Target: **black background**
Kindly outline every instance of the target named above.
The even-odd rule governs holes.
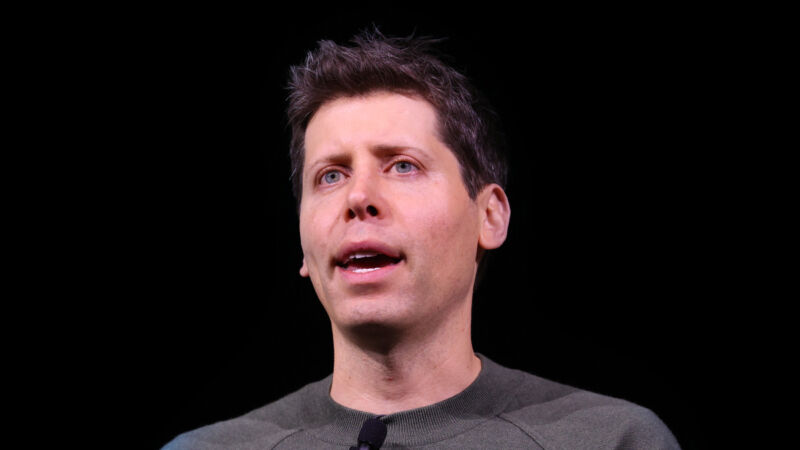
[[[60,207],[53,215],[57,288],[70,297],[53,308],[55,337],[47,341],[58,356],[49,363],[77,401],[90,404],[91,416],[123,443],[135,448],[159,448],[178,433],[245,413],[329,374],[333,365],[330,326],[308,280],[297,275],[301,260],[297,218],[289,181],[288,134],[285,119],[287,73],[321,38],[342,42],[374,22],[385,34],[448,37],[441,47],[487,96],[503,121],[509,144],[511,223],[507,244],[494,252],[487,275],[474,300],[473,336],[475,349],[502,364],[586,389],[630,400],[656,411],[687,449],[707,447],[719,437],[719,410],[730,386],[725,370],[736,345],[727,333],[744,281],[728,271],[733,255],[729,225],[722,219],[736,195],[721,187],[729,175],[714,136],[727,101],[725,78],[715,66],[728,47],[725,36],[705,26],[716,17],[689,10],[435,10],[397,3],[371,9],[300,6],[289,11],[171,10],[101,12],[102,19],[62,24],[67,39],[46,38],[52,57],[47,69],[61,76],[45,77],[59,94],[51,102],[58,133],[71,143],[50,164],[68,182],[49,193]]]

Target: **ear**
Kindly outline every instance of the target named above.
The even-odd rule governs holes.
[[[503,189],[498,184],[490,184],[483,189],[478,197],[478,203],[481,215],[479,242],[480,248],[488,250],[498,248],[503,244],[506,238],[510,217],[510,205],[507,197]]]
[[[300,269],[299,272],[302,277],[307,277],[309,276],[309,272],[305,261],[305,258],[303,258],[302,264]]]

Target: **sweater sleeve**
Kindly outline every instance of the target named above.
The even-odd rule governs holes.
[[[165,445],[161,450],[221,450],[225,449],[252,450],[268,449],[273,448],[281,441],[298,431],[298,429],[285,429],[268,422],[258,421],[245,417],[235,419],[218,423],[200,428],[180,435]]]
[[[548,404],[548,415],[541,414],[541,405],[522,409],[501,415],[504,419],[516,425],[547,450],[564,449],[630,449],[667,450],[680,449],[678,442],[665,424],[651,410],[628,402],[616,400],[607,403],[597,400],[604,398],[587,392],[569,396],[571,401],[558,401]]]

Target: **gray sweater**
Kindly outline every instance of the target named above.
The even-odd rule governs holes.
[[[477,354],[482,362],[482,369],[477,379],[461,393],[436,404],[384,416],[381,420],[387,425],[387,435],[382,448],[474,449],[680,449],[677,441],[662,421],[652,411],[626,401],[592,393],[546,380],[530,374],[498,365],[481,354]],[[372,414],[347,408],[334,402],[329,395],[332,376],[328,376],[278,400],[238,418],[213,424],[181,435],[166,445],[163,450],[346,449],[356,445],[361,426]]]

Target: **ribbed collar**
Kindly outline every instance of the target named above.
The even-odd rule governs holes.
[[[446,400],[427,406],[384,416],[381,420],[387,425],[387,436],[383,447],[425,445],[455,436],[500,413],[511,399],[509,393],[512,387],[517,385],[524,373],[502,367],[477,352],[482,364],[481,371],[475,381],[460,393]],[[356,445],[359,432],[364,421],[375,415],[345,407],[332,400],[329,394],[332,375],[308,387],[305,403],[308,421],[306,429],[320,440],[338,445]]]

